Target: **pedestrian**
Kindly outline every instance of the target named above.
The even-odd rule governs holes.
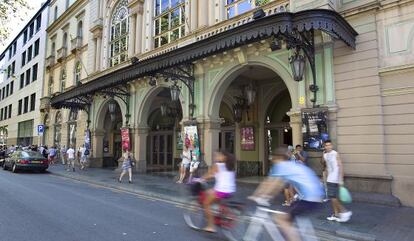
[[[308,162],[308,153],[302,149],[304,148],[299,144],[295,146],[295,152],[294,152],[296,160],[297,160],[303,164],[308,165],[309,165]]]
[[[65,170],[70,171],[72,169],[73,172],[75,172],[75,151],[72,144],[71,146],[70,144],[70,146],[66,153],[67,155],[67,169]]]
[[[60,149],[61,157],[61,161],[64,166],[66,163],[66,150],[67,152],[65,145],[62,145]]]
[[[118,182],[120,182],[121,184],[123,176],[128,172],[129,176],[129,182],[131,185],[132,181],[132,167],[135,166],[135,163],[130,152],[128,151],[127,150],[124,154],[124,156],[122,166],[122,172],[118,180]]]
[[[191,159],[190,168],[190,175],[188,179],[188,183],[190,183],[193,177],[197,175],[197,173],[200,162],[198,159],[193,159],[192,161]]]
[[[86,169],[87,165],[87,156],[89,155],[89,151],[86,149],[84,144],[80,147],[79,152],[80,158],[80,162],[81,168],[79,169],[83,170]]]
[[[183,182],[185,178],[187,173],[187,169],[190,167],[191,159],[191,154],[187,147],[185,146],[183,150],[183,152],[181,156],[182,160],[181,164],[180,165],[180,171],[179,169],[180,174],[179,179],[177,182],[177,183],[181,183]]]
[[[294,189],[293,185],[292,185],[288,183],[284,189],[284,193],[285,199],[284,203],[282,203],[282,206],[291,206],[292,204],[295,200],[295,195],[296,193]],[[287,150],[286,155],[288,159],[287,160],[297,163],[298,161],[296,158],[293,146],[289,145]]]
[[[57,152],[55,147],[53,145],[49,150],[49,156],[48,154],[49,163],[50,165],[54,164],[54,163],[56,156]]]
[[[334,212],[331,216],[327,217],[327,220],[341,222],[345,222],[349,221],[352,215],[352,212],[347,210],[342,204],[338,198],[339,194],[339,186],[343,184],[344,176],[343,172],[343,168],[339,153],[333,150],[333,145],[331,141],[327,140],[324,144],[325,150],[323,156],[323,162],[325,163],[327,174],[327,180],[326,178],[327,186],[327,190],[328,196],[331,200],[333,211]]]
[[[47,146],[44,146],[42,153],[42,155],[46,158],[48,158],[48,152],[49,154]]]

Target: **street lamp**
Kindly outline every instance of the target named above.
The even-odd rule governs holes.
[[[295,81],[300,81],[303,79],[305,64],[305,60],[304,56],[299,54],[299,51],[295,51],[297,52],[292,56],[289,59],[293,75]]]
[[[250,106],[254,103],[256,95],[256,91],[253,85],[254,84],[249,84],[251,85],[246,86],[245,90],[246,94],[247,104]]]
[[[178,87],[176,80],[173,85],[170,86],[170,92],[172,101],[179,101],[179,97],[181,92],[179,85]]]
[[[168,107],[166,103],[162,103],[160,107],[161,114],[163,117],[167,116],[167,111]]]
[[[244,109],[241,103],[237,103],[233,105],[233,111],[234,121],[237,123],[241,122],[242,118],[243,109]]]
[[[115,116],[116,104],[114,100],[110,101],[108,105],[108,109],[110,114],[111,121],[115,121]]]

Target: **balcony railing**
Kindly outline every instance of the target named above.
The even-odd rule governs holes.
[[[57,61],[60,62],[61,62],[66,58],[67,54],[67,48],[65,47],[63,47],[57,50]]]
[[[79,50],[82,46],[82,37],[77,37],[71,40],[71,52],[75,52]]]
[[[46,68],[49,69],[55,64],[55,57],[54,55],[50,55],[50,56],[46,58]]]

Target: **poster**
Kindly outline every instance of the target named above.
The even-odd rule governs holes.
[[[176,144],[177,142],[177,148],[175,149],[179,150],[182,150],[183,148],[183,143],[182,134],[181,132],[177,132],[177,140]]]
[[[192,161],[199,161],[200,159],[200,146],[198,134],[197,130],[197,126],[191,125],[193,126],[185,126],[184,129],[184,144],[186,147],[190,152],[192,157]]]
[[[304,148],[308,150],[323,150],[323,142],[329,139],[327,120],[328,122],[328,110],[325,108],[312,108],[310,109],[302,109],[301,117],[302,119],[302,124],[303,144]]]
[[[129,152],[130,148],[130,141],[129,132],[129,128],[121,128],[122,148],[123,151],[127,151],[128,150]]]
[[[89,150],[90,149],[91,149],[90,134],[90,130],[88,129],[86,130],[85,131],[85,148]]]
[[[254,151],[255,149],[254,129],[253,127],[242,127],[241,130],[241,149],[244,151]]]

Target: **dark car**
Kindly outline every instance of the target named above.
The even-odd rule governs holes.
[[[46,171],[49,165],[48,161],[44,156],[37,152],[31,151],[15,151],[6,157],[3,165],[3,169],[6,170],[8,169],[12,171],[12,172],[16,172],[20,170],[29,170]]]

